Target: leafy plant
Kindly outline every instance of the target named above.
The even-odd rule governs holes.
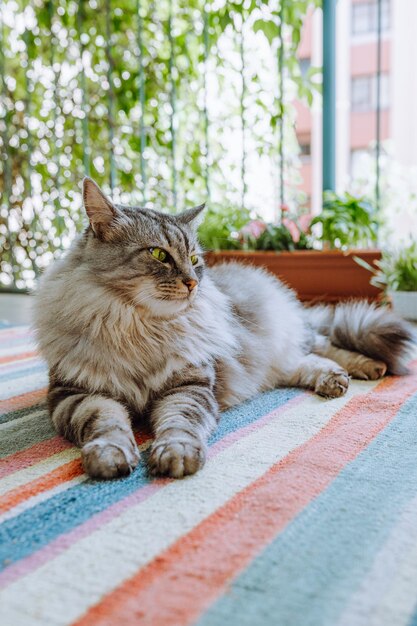
[[[199,239],[205,249],[210,250],[239,250],[286,251],[310,248],[308,235],[298,228],[295,221],[291,222],[296,231],[296,235],[284,224],[277,225],[273,224],[268,224],[259,219],[251,220],[251,213],[247,210],[231,208],[217,208],[208,210],[199,230]]]
[[[284,224],[279,225],[267,224],[266,228],[262,234],[253,242],[253,250],[290,251],[303,249],[307,249],[310,247],[307,235],[301,231],[298,240],[295,241],[291,232]]]
[[[287,189],[296,188],[295,143],[292,105],[288,93],[310,102],[314,86],[313,71],[302,77],[296,52],[300,40],[302,24],[309,7],[318,5],[320,0],[202,2],[198,0],[140,0],[121,0],[104,3],[93,0],[17,0],[7,3],[7,18],[2,25],[0,96],[0,285],[33,286],[36,277],[83,227],[84,216],[81,206],[80,180],[88,173],[118,202],[174,210],[200,203],[208,194],[223,204],[238,204],[242,194],[241,170],[245,155],[229,150],[230,138],[246,119],[246,143],[274,169],[278,151],[276,127],[281,120],[285,130]],[[276,57],[282,51],[284,99],[272,89],[271,72],[277,72]],[[264,33],[267,37],[266,54],[252,55]],[[253,181],[249,167],[244,181],[250,190]],[[234,244],[223,231],[221,246]],[[266,22],[258,35],[255,21]]]
[[[353,196],[348,193],[340,196],[332,192],[325,192],[322,212],[312,220],[311,227],[319,223],[322,227],[322,233],[318,238],[331,248],[338,248],[345,249],[349,247],[369,247],[377,242],[377,237],[379,222],[374,206],[366,199]]]
[[[360,258],[354,257],[356,262],[363,267],[371,271],[373,275],[370,280],[371,284],[387,291],[417,291],[417,241],[411,241],[408,246],[395,250],[383,251],[381,260],[375,262],[378,269],[376,269]]]
[[[251,218],[250,210],[232,207],[211,207],[206,209],[204,218],[199,228],[199,239],[203,247],[208,250],[217,250],[238,249],[242,247],[239,237],[240,230],[248,223]]]

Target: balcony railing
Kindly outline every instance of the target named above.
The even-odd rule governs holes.
[[[0,204],[0,289],[20,291],[32,286],[44,267],[68,245],[76,232],[84,227],[79,185],[84,175],[90,175],[118,202],[175,210],[206,200],[213,205],[231,204],[256,209],[262,206],[272,219],[279,219],[281,205],[302,202],[299,189],[298,161],[292,100],[315,91],[311,80],[302,76],[295,56],[303,20],[309,7],[320,5],[320,1],[296,0],[221,3],[183,0],[125,0],[117,3],[111,0],[40,0],[33,2],[0,2],[0,149],[1,153]],[[324,0],[324,187],[334,189],[335,133],[334,56],[335,0]]]

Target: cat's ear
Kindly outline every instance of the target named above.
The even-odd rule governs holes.
[[[202,220],[201,214],[205,207],[205,203],[192,208],[185,211],[176,216],[177,220],[182,224],[189,224],[193,226],[191,227],[197,228]]]
[[[96,183],[90,177],[84,177],[83,182],[82,193],[84,206],[92,229],[96,235],[106,238],[106,234],[120,219],[121,213],[103,193]]]

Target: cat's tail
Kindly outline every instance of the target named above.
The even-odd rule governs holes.
[[[320,329],[316,328],[324,334],[328,335],[333,345],[349,350],[359,352],[373,359],[383,361],[387,366],[388,373],[399,375],[408,373],[407,363],[410,359],[414,343],[417,343],[417,334],[411,325],[388,309],[361,301],[362,302],[343,303],[338,305],[332,310],[326,307],[318,307],[316,319],[322,322]],[[322,327],[326,325],[326,330]]]

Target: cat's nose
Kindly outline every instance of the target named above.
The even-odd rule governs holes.
[[[183,282],[187,287],[190,293],[192,292],[194,288],[198,285],[198,281],[194,279],[190,278],[186,278],[188,279],[183,279]]]

